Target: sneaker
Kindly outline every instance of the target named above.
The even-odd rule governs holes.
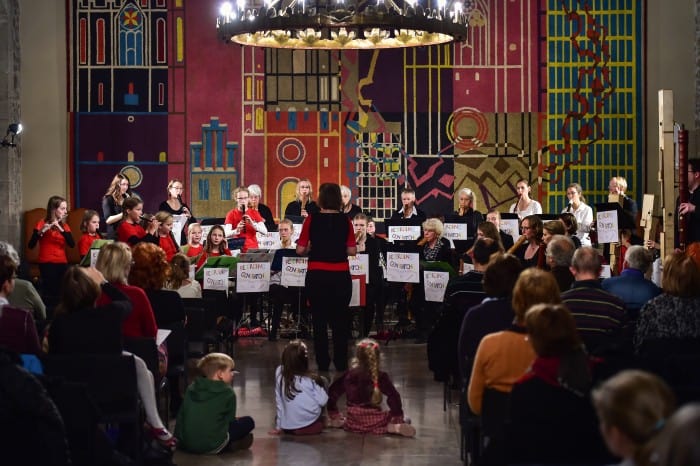
[[[174,449],[177,444],[177,440],[168,430],[164,428],[160,428],[150,427],[150,433],[152,437],[156,440],[162,445],[170,449]]]
[[[245,436],[237,440],[231,441],[226,449],[231,452],[236,451],[249,449],[251,447],[254,438],[252,433],[250,433]]]

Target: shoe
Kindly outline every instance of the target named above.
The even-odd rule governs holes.
[[[230,442],[227,448],[228,451],[232,452],[236,451],[249,449],[251,447],[254,438],[252,433],[250,433],[245,436],[237,440]]]
[[[150,433],[152,437],[156,440],[162,445],[172,450],[176,447],[177,443],[177,439],[165,428],[160,428],[150,427]]]

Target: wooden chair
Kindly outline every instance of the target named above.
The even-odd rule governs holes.
[[[23,221],[24,225],[24,230],[23,241],[21,246],[23,251],[24,259],[27,263],[28,267],[29,280],[36,284],[40,278],[40,274],[38,266],[38,259],[39,251],[38,247],[29,250],[28,244],[36,224],[46,216],[46,208],[36,208],[25,212]]]

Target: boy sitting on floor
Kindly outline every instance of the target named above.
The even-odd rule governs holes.
[[[208,454],[217,454],[224,450],[233,451],[250,448],[253,441],[252,431],[255,425],[253,419],[248,416],[236,418],[236,396],[231,385],[234,374],[234,360],[224,353],[210,353],[202,358],[197,366],[202,375],[196,379],[187,389],[182,406],[178,414],[175,435],[178,440],[178,447],[193,453]]]

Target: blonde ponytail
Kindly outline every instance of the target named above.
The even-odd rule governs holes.
[[[375,340],[369,339],[363,339],[357,344],[356,351],[356,358],[359,365],[363,366],[370,374],[373,386],[371,401],[372,405],[379,406],[383,399],[379,384],[379,345]]]

